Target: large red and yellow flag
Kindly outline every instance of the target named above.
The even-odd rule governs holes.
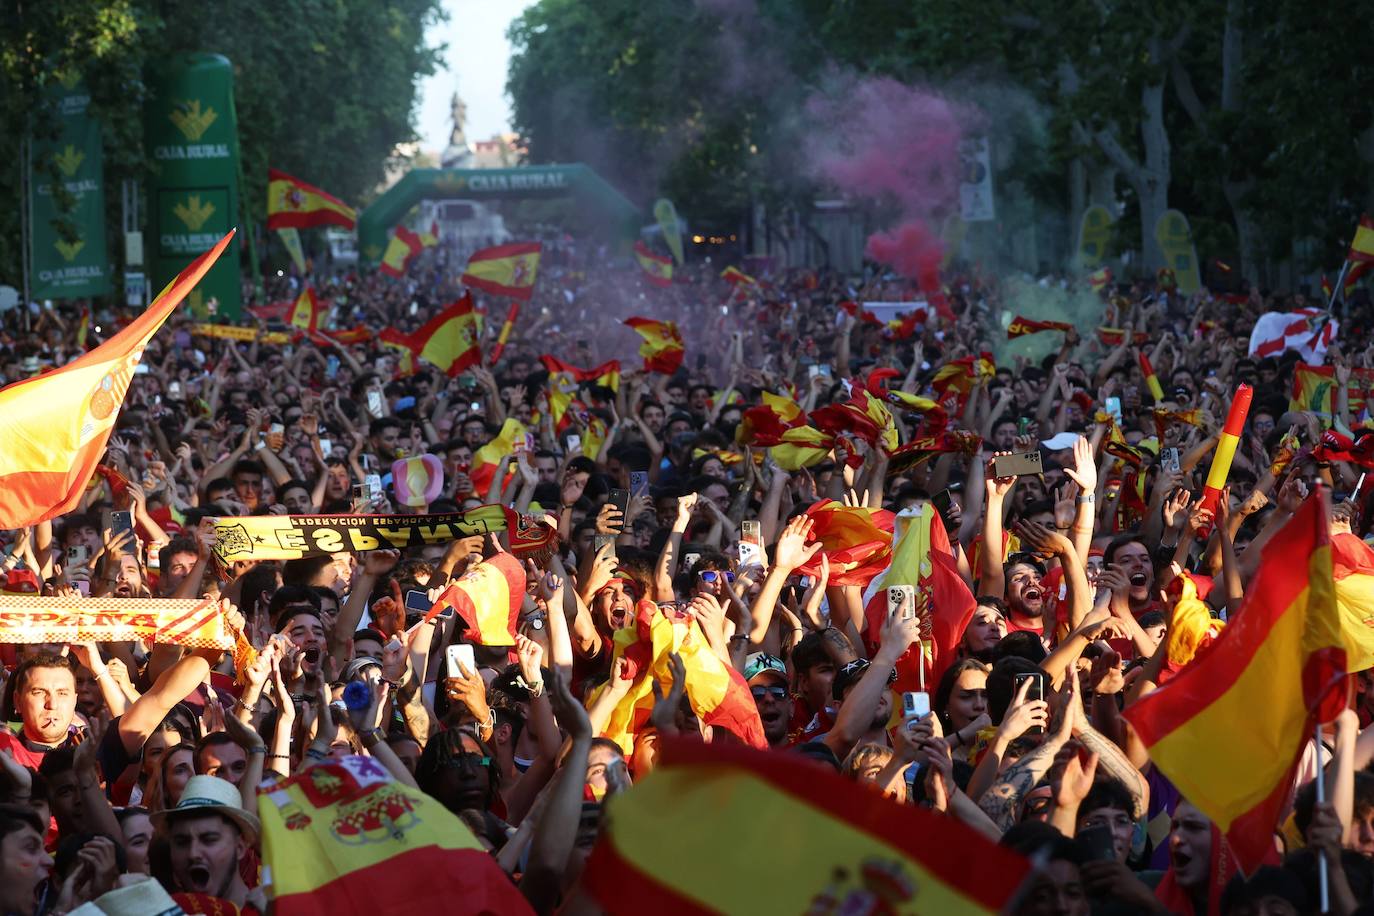
[[[1073,326],[1066,322],[1047,320],[1037,320],[1017,315],[1008,326],[1006,333],[1009,340],[1045,331],[1059,331],[1066,332],[1072,330]]]
[[[588,383],[609,388],[614,391],[618,391],[621,374],[621,366],[619,360],[611,360],[590,369],[584,369],[576,367],[548,354],[539,356],[541,364],[551,373],[564,373],[577,383]]]
[[[328,193],[276,169],[269,169],[267,224],[269,230],[335,225],[347,230],[355,229],[356,211]]]
[[[320,763],[260,789],[257,810],[261,818],[264,872],[270,869],[273,912],[286,916],[317,916],[328,913],[453,912],[459,900],[463,912],[478,914],[532,914],[527,901],[462,820],[431,796],[398,782],[373,757],[352,756]]]
[[[660,760],[651,775],[609,801],[605,825],[584,873],[583,885],[607,913],[852,913],[993,914],[1007,904],[1030,871],[1030,863],[952,817],[892,801],[870,787],[813,764],[799,756],[679,740],[663,743]],[[739,849],[765,849],[766,855],[739,855]]]
[[[633,251],[636,259],[645,276],[646,281],[659,287],[668,287],[672,286],[673,262],[671,258],[654,253],[641,241],[635,243]]]
[[[515,637],[519,615],[525,593],[526,577],[522,563],[511,553],[502,552],[474,566],[461,577],[448,585],[427,614],[427,620],[448,607],[454,608],[457,615],[466,624],[468,641],[486,646],[513,646],[516,642]]]
[[[1289,406],[1290,411],[1312,411],[1328,421],[1334,416],[1336,384],[1333,366],[1315,366],[1299,363],[1294,366],[1293,382]],[[1350,380],[1347,387],[1348,405],[1352,417],[1358,418],[1366,407],[1366,391],[1374,386],[1374,370],[1362,367],[1352,367]]]
[[[757,280],[752,276],[747,274],[735,267],[729,265],[720,275],[722,279],[731,284],[737,286],[757,286]]]
[[[528,432],[525,426],[518,420],[512,417],[508,417],[495,438],[478,449],[474,454],[469,475],[478,496],[484,496],[488,491],[503,458],[514,453],[517,440],[523,440]]]
[[[1260,567],[1246,590],[1244,604],[1213,643],[1167,684],[1126,709],[1125,715],[1145,745],[1155,766],[1225,833],[1243,870],[1250,872],[1273,850],[1272,835],[1293,786],[1294,769],[1316,723],[1334,718],[1345,705],[1343,686],[1347,665],[1336,593],[1325,490],[1310,498],[1263,549]]]
[[[462,298],[446,307],[413,334],[406,335],[392,329],[385,330],[379,337],[387,346],[408,348],[415,358],[423,359],[443,371],[450,377],[455,377],[467,368],[480,362],[481,352],[478,340],[478,317],[473,310],[471,296],[465,293]]]
[[[208,251],[197,258],[162,291],[145,312],[104,343],[54,371],[0,388],[0,507],[0,528],[10,529],[28,526],[74,510],[102,455],[141,356],[149,340],[216,261],[233,237],[232,230]]]
[[[403,276],[413,260],[425,247],[421,237],[404,225],[397,225],[384,253],[380,267],[382,273],[395,278]]]
[[[896,663],[898,677],[893,689],[900,691],[919,691],[937,683],[944,670],[958,657],[959,643],[976,607],[974,596],[960,573],[943,521],[931,503],[921,502],[914,514],[898,515],[896,522],[901,530],[891,554],[891,563],[881,575],[873,579],[865,599],[866,638],[874,637],[873,648],[887,618],[888,606],[886,588],[908,584],[916,588],[916,613],[930,618],[930,637],[922,653],[920,643],[914,643]],[[920,667],[924,662],[926,671],[923,688]]]
[[[1374,550],[1356,535],[1349,533],[1341,533],[1332,536],[1332,553],[1337,605],[1339,609],[1347,656],[1347,670],[1354,672],[1374,667]]]
[[[971,390],[976,386],[992,378],[996,373],[996,367],[991,354],[984,352],[976,358],[971,356],[954,360],[944,365],[937,371],[930,384],[936,398],[950,415],[962,414]]]
[[[515,243],[491,247],[477,251],[471,256],[461,280],[470,287],[496,295],[505,296],[526,301],[531,297],[536,279],[542,248],[540,243]]]
[[[1374,219],[1367,214],[1363,214],[1360,220],[1346,259],[1353,262],[1374,261]]]
[[[644,341],[639,348],[639,354],[645,358],[645,371],[671,375],[680,367],[685,353],[685,348],[682,337],[675,323],[671,321],[659,321],[638,317],[630,317],[623,322],[642,337]]]
[[[835,586],[865,586],[888,565],[891,555],[894,520],[893,513],[887,510],[845,505],[838,501],[823,499],[808,508],[804,514],[814,522],[809,540],[821,542],[822,549],[797,572],[814,577],[820,574],[822,553],[829,560],[830,583]]]
[[[805,425],[806,419],[799,405],[789,396],[762,390],[761,395],[762,404],[746,409],[736,429],[736,441],[743,445],[756,445],[760,447],[771,447],[779,444],[787,430]]]

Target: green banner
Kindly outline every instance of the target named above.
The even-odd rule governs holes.
[[[229,229],[239,226],[239,155],[231,63],[222,56],[203,52],[175,56],[151,79],[151,94],[145,110],[146,142],[154,167],[149,189],[150,236],[149,263],[154,290],[162,288],[195,257],[212,247]],[[241,307],[241,278],[238,236],[187,299],[196,317],[239,318]]]
[[[1095,204],[1087,208],[1082,215],[1080,222],[1077,258],[1079,271],[1093,271],[1106,260],[1114,228],[1112,215],[1106,207]]]
[[[32,225],[31,254],[32,296],[36,299],[71,299],[104,295],[110,291],[110,269],[105,237],[101,125],[88,115],[90,93],[79,79],[62,81],[49,92],[57,127],[55,139],[35,139],[31,146],[30,183]],[[55,185],[59,182],[65,194],[59,194]]]
[[[1160,216],[1155,227],[1155,235],[1165,259],[1165,266],[1172,270],[1175,276],[1179,292],[1190,296],[1201,288],[1200,270],[1189,223],[1186,216],[1178,210],[1169,209]]]

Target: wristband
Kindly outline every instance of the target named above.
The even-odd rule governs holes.
[[[290,757],[288,754],[269,754],[267,759],[280,759],[289,761]]]
[[[249,756],[256,755],[261,755],[266,756],[268,752],[267,746],[263,745],[258,745],[246,749],[246,751]]]
[[[1095,494],[1091,493],[1083,494],[1077,497],[1076,502],[1078,504],[1093,504],[1095,501]]]

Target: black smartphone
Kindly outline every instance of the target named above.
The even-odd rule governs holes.
[[[432,604],[426,591],[419,589],[412,589],[407,591],[405,598],[405,607],[407,611],[415,611],[425,614],[431,609]]]
[[[1100,824],[1078,830],[1075,839],[1084,861],[1116,861],[1115,840],[1111,830],[1108,826]]]
[[[133,533],[133,521],[131,512],[123,510],[107,510],[105,521],[105,528],[111,532],[112,537],[125,532]]]
[[[608,534],[596,534],[593,543],[595,553],[599,554],[606,545],[610,545],[610,557],[617,557],[615,547],[616,535]]]
[[[628,507],[630,499],[630,491],[625,489],[613,488],[609,491],[608,502],[620,510],[621,515],[617,523],[620,527],[616,530],[623,530],[628,513]]]
[[[945,488],[935,494],[931,499],[932,504],[936,509],[947,530],[951,525],[950,511],[953,503],[952,494],[949,488]]]
[[[993,475],[998,478],[1040,475],[1042,471],[1041,452],[1038,450],[1024,452],[998,456],[993,459]]]
[[[1044,700],[1044,677],[1042,673],[1021,673],[1013,676],[1013,699],[1020,693],[1023,682],[1030,680],[1031,684],[1025,696],[1026,702]],[[1037,725],[1027,729],[1026,734],[1033,735],[1043,734],[1044,730],[1042,726]]]

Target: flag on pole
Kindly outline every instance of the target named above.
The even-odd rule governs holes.
[[[506,318],[499,332],[497,340],[490,351],[489,365],[495,366],[503,353],[518,317],[520,309],[520,300],[512,300]]]
[[[892,801],[874,789],[797,756],[682,740],[665,741],[652,774],[608,802],[604,827],[583,874],[583,886],[611,916],[652,912],[682,914],[733,913],[886,913],[995,914],[1009,902],[1030,871],[1029,862],[952,817]],[[768,850],[767,854],[741,855],[740,849]]]
[[[1165,399],[1160,381],[1146,353],[1142,350],[1138,355],[1138,360],[1141,371],[1152,397],[1157,404]]]
[[[720,275],[722,279],[731,284],[737,286],[757,286],[757,279],[732,266],[728,266]]]
[[[334,225],[352,231],[356,224],[356,211],[332,195],[276,169],[269,169],[267,229],[271,230],[291,228],[298,229],[329,225]]]
[[[0,529],[23,528],[71,511],[78,505],[85,487],[100,459],[147,343],[220,256],[234,235],[232,229],[215,246],[195,259],[158,296],[144,312],[107,341],[56,370],[0,388],[0,506]]]
[[[685,347],[680,333],[675,323],[670,321],[659,321],[638,317],[630,317],[623,322],[642,337],[644,341],[639,348],[639,354],[645,358],[645,371],[670,375],[675,373],[682,363],[685,353]]]
[[[1152,763],[1225,834],[1244,871],[1251,872],[1273,849],[1272,836],[1293,785],[1294,770],[1316,723],[1332,720],[1343,707],[1347,657],[1337,605],[1326,491],[1309,498],[1262,550],[1262,560],[1241,607],[1213,643],[1166,684],[1126,709],[1124,714],[1148,749]]]
[[[470,257],[466,270],[461,279],[467,286],[496,295],[527,301],[532,295],[542,250],[541,243],[515,243],[491,247],[477,251]]]
[[[633,250],[636,259],[644,274],[647,282],[660,287],[668,287],[672,286],[673,262],[670,257],[655,254],[641,241],[636,243]]]
[[[898,532],[888,568],[871,581],[864,596],[866,635],[877,649],[876,636],[881,633],[888,616],[886,589],[898,585],[910,585],[916,588],[916,614],[930,618],[930,638],[925,652],[926,688],[938,682],[945,669],[957,659],[960,639],[977,606],[974,597],[960,573],[943,522],[931,503],[920,502],[913,515],[897,515]],[[898,677],[893,689],[900,691],[921,691],[922,641],[913,644],[898,661],[896,667]]]
[[[450,583],[434,603],[425,619],[431,619],[446,608],[452,607],[466,625],[468,638],[475,643],[486,646],[513,646],[516,642],[515,635],[526,586],[526,577],[522,563],[510,553],[502,552],[470,568],[464,575]]]
[[[398,279],[404,274],[413,260],[425,247],[419,235],[403,225],[397,225],[384,253],[380,268],[382,273]]]
[[[284,246],[287,250],[298,272],[302,274],[306,273],[306,264],[303,249],[298,230],[292,226],[276,230]]]
[[[272,911],[280,916],[317,916],[324,913],[453,912],[458,900],[463,912],[520,916],[533,913],[524,897],[461,819],[428,794],[397,782],[373,757],[352,756],[320,763],[259,789],[257,810],[261,818],[264,874],[271,874]]]
[[[1374,219],[1367,214],[1363,214],[1360,219],[1355,235],[1352,240],[1347,259],[1352,262],[1363,262],[1374,261]]]

